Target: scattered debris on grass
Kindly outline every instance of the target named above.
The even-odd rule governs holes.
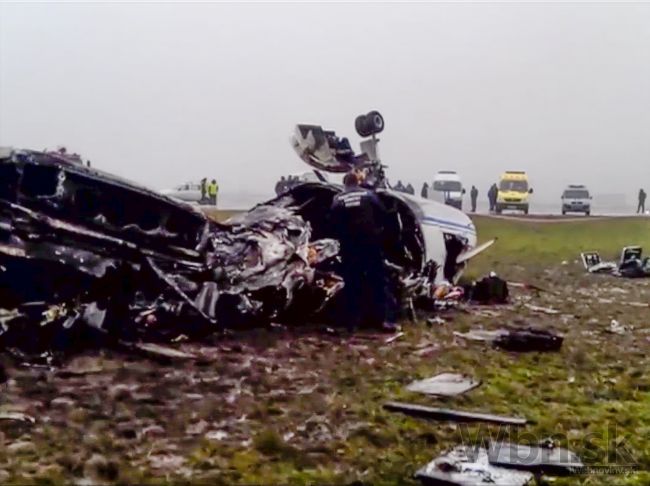
[[[24,413],[16,412],[0,412],[0,421],[13,421],[29,423],[35,423],[36,419],[33,417]]]
[[[430,378],[413,382],[406,387],[407,391],[423,393],[431,395],[448,396],[453,396],[465,393],[479,386],[481,382],[464,375],[452,373],[443,373]]]
[[[443,421],[450,421],[462,423],[479,422],[491,423],[495,424],[521,426],[527,424],[527,419],[516,417],[508,417],[489,414],[463,411],[431,407],[421,405],[397,402],[388,402],[384,404],[384,408],[389,411],[401,413],[418,418]]]
[[[549,330],[529,327],[524,329],[511,329],[497,337],[494,342],[494,346],[510,351],[522,352],[535,351],[559,351],[562,345],[564,337]]]
[[[487,449],[477,446],[459,446],[440,456],[416,472],[415,477],[425,485],[470,486],[481,484],[491,484],[499,486],[523,486],[531,483],[534,477],[546,476],[563,476],[577,474],[585,467],[578,456],[569,450],[557,447],[530,446],[501,442],[490,442]]]
[[[482,484],[490,484],[500,486],[524,486],[531,483],[534,476],[530,472],[507,469],[490,464],[488,453],[484,448],[465,446],[459,446],[440,456],[416,472],[414,477],[419,480],[426,486],[472,486]]]
[[[561,314],[559,310],[548,307],[544,307],[530,304],[525,302],[524,307],[525,307],[534,312],[543,313],[549,315],[554,315]]]
[[[493,271],[489,275],[479,280],[467,289],[468,300],[472,302],[483,304],[504,304],[508,302],[509,294],[508,283],[499,277]]]
[[[643,257],[643,251],[641,246],[627,246],[622,249],[619,262],[607,261],[602,261],[599,253],[595,251],[585,252],[581,253],[581,259],[586,270],[590,273],[603,273],[625,278],[650,278],[650,257]]]
[[[384,342],[385,344],[389,344],[403,337],[405,334],[405,333],[401,331],[399,332],[398,332],[392,336],[388,337]]]
[[[454,332],[454,336],[473,341],[486,342],[491,343],[495,346],[510,351],[524,352],[531,351],[557,351],[561,348],[564,337],[554,332],[545,329],[529,328],[516,328],[493,330],[487,330],[477,329],[464,333],[458,332]]]
[[[609,326],[606,330],[609,333],[614,334],[623,335],[627,333],[627,328],[618,321],[614,319],[612,319]]]

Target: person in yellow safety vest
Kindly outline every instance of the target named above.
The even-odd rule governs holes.
[[[208,196],[211,204],[216,206],[217,204],[217,197],[219,189],[219,187],[215,179],[214,179],[207,185]]]

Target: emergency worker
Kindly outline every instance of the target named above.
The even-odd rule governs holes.
[[[213,180],[208,184],[207,188],[208,192],[208,196],[211,204],[215,206],[217,205],[217,199],[219,188],[219,187],[215,179],[211,179]]]
[[[206,201],[207,197],[207,178],[203,177],[200,182],[201,198],[201,202],[203,205]]]
[[[370,314],[376,317],[376,322],[384,331],[391,332],[398,330],[398,326],[394,323],[395,319],[393,300],[389,292],[383,252],[382,237],[383,224],[386,218],[386,210],[379,198],[373,191],[361,187],[358,174],[350,171],[344,178],[344,191],[335,197],[332,204],[330,218],[336,236],[340,243],[340,254],[342,262],[341,273],[345,283],[342,298],[342,306],[345,322],[351,331],[361,325],[371,324],[366,317]]]

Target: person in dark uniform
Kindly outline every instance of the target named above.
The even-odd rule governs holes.
[[[342,262],[341,273],[345,283],[342,298],[343,312],[348,329],[353,330],[360,325],[369,323],[364,321],[368,312],[376,315],[381,321],[381,329],[388,332],[394,332],[400,328],[395,324],[394,306],[387,287],[387,281],[382,242],[383,223],[386,217],[386,210],[379,198],[373,191],[361,187],[358,174],[351,172],[344,177],[345,190],[335,197],[332,204],[330,218],[336,236],[340,243],[340,254]]]
[[[281,176],[281,179],[277,182],[275,187],[275,191],[278,196],[282,194],[286,191],[287,182],[285,178],[285,176]]]
[[[488,196],[490,208],[490,212],[494,212],[496,209],[496,205],[498,194],[498,188],[496,184],[493,184],[490,188],[488,192]]]
[[[645,212],[645,204],[647,196],[647,195],[643,188],[639,190],[638,197],[638,201],[637,214],[644,214]]]
[[[478,193],[478,189],[474,186],[473,185],[470,192],[471,206],[471,210],[474,214],[476,212],[477,202]]]
[[[421,190],[421,197],[425,199],[428,199],[429,191],[429,187],[427,182],[424,182],[424,183]]]

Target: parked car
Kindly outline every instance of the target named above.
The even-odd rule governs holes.
[[[583,213],[587,216],[589,216],[591,212],[591,202],[592,198],[586,186],[582,185],[569,185],[563,192],[561,197],[562,205],[562,214],[564,215],[570,212],[575,213]]]
[[[168,189],[161,191],[162,194],[187,202],[198,203],[196,204],[202,203],[201,184],[199,183],[188,182],[173,188],[174,189]]]

